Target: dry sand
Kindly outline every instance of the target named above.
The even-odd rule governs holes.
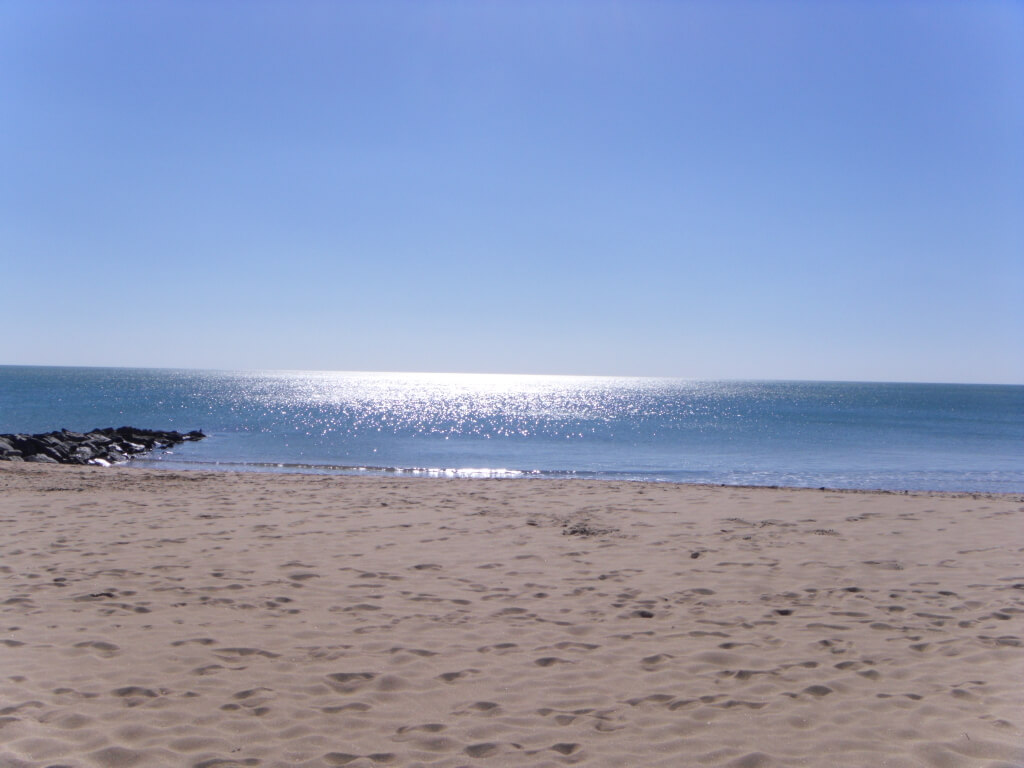
[[[0,609],[0,766],[542,766],[934,766],[938,768],[1024,766],[1024,498],[1004,496],[909,495],[538,480],[405,480],[9,465],[0,467]]]

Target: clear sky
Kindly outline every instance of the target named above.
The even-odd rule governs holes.
[[[384,370],[1024,383],[1024,2],[653,1],[635,0],[407,2],[0,0],[0,363],[222,368]]]

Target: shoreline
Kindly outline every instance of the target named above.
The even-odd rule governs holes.
[[[729,768],[778,768],[794,765],[864,766],[999,768],[1024,764],[1024,498],[1016,494],[913,493],[698,485],[634,481],[375,477],[11,464],[0,466],[0,574],[5,594],[0,651],[0,764],[25,767],[150,765],[291,766],[609,766],[701,764]]]
[[[995,492],[991,491],[908,489],[819,487],[803,486],[734,484],[642,479],[562,476],[515,470],[518,474],[511,476],[486,476],[429,474],[406,469],[377,474],[350,472],[261,471],[228,467],[215,469],[206,467],[185,469],[177,466],[161,467],[152,461],[144,465],[128,461],[110,467],[90,466],[89,470],[197,474],[217,476],[222,474],[261,477],[296,477],[349,479],[386,482],[407,481],[497,482],[502,483],[529,482],[616,484],[620,483],[641,485],[707,489],[731,489],[881,495],[920,497],[981,498],[1024,502],[1024,491]],[[0,471],[11,465],[0,462]]]

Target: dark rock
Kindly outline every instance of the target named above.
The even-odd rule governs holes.
[[[39,451],[39,445],[36,439],[28,435],[19,434],[13,435],[3,435],[2,437],[16,449],[20,451],[23,456],[29,456],[33,455]]]
[[[36,463],[49,463],[56,464],[60,462],[47,455],[41,453],[32,455],[26,458],[24,461]]]
[[[51,435],[45,435],[39,439],[40,445],[39,453],[44,453],[59,461],[70,456],[72,449],[68,444]]]
[[[199,430],[185,434],[175,431],[151,430],[125,426],[117,428],[96,429],[88,433],[79,433],[64,429],[60,431],[30,435],[24,434],[10,434],[0,435],[0,460],[28,460],[45,463],[91,464],[120,463],[128,460],[134,455],[160,448],[168,448],[183,442],[203,439],[205,435]]]
[[[48,456],[57,462],[60,463],[66,462],[70,455],[64,446],[45,445],[37,455],[43,455]]]

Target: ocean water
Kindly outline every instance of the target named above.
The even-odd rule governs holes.
[[[631,378],[318,372],[224,372],[177,370],[0,366],[0,434],[128,425],[185,431],[202,428],[209,438],[134,461],[143,466],[195,469],[461,477],[575,477],[697,483],[903,490],[1024,492],[1024,386],[803,382],[719,382]]]

